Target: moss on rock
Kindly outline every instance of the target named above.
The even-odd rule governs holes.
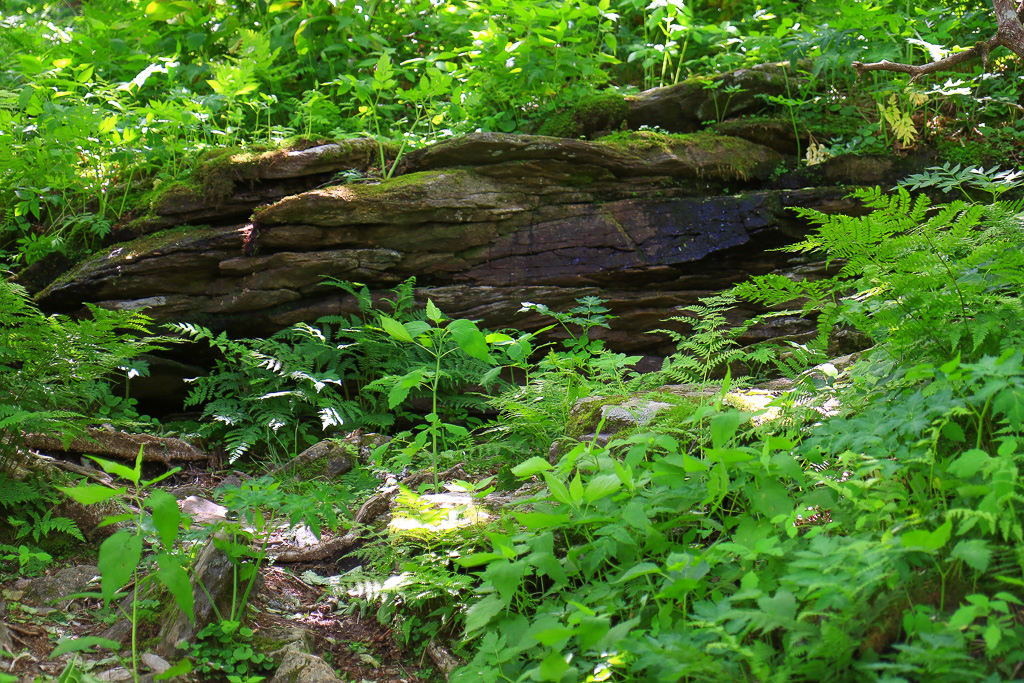
[[[616,129],[623,123],[629,111],[629,106],[624,96],[616,91],[608,90],[586,94],[575,105],[566,108],[551,116],[546,117],[537,129],[536,134],[557,137],[576,138],[582,136],[590,136],[600,131]]]

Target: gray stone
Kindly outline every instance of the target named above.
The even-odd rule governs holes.
[[[289,651],[308,653],[313,649],[313,634],[308,630],[296,627],[276,626],[258,631],[255,637],[256,642],[260,650],[268,652],[275,659],[283,656]]]
[[[147,666],[154,674],[160,674],[169,669],[171,665],[168,661],[153,653],[147,652],[141,654],[140,658],[143,664]]]
[[[189,496],[182,501],[179,505],[182,513],[189,515],[197,522],[207,524],[225,520],[227,516],[228,509],[207,499],[196,496]]]
[[[635,129],[644,126],[656,127],[675,133],[688,133],[699,129],[705,121],[714,121],[767,111],[777,111],[778,107],[765,101],[764,96],[782,96],[801,87],[800,79],[791,74],[788,63],[770,63],[736,70],[711,77],[694,77],[674,85],[650,89],[626,100],[630,108],[626,119],[628,127]],[[727,93],[726,88],[739,87],[739,92]]]
[[[61,570],[54,575],[32,579],[25,589],[25,597],[37,604],[49,606],[54,603],[61,609],[65,609],[71,601],[68,596],[86,591],[90,581],[99,575],[98,567],[90,565],[70,567]]]
[[[333,669],[321,658],[292,648],[285,651],[280,665],[269,683],[333,683],[340,680],[335,674]]]
[[[650,423],[659,412],[673,408],[673,404],[661,401],[647,399],[642,396],[622,397],[618,399],[610,399],[600,396],[593,396],[578,400],[570,412],[566,430],[570,434],[579,434],[581,439],[592,440],[595,436],[604,437],[605,444],[609,437],[622,431],[642,427]],[[595,410],[595,404],[603,404]],[[595,433],[600,426],[600,434]]]
[[[432,299],[449,317],[479,320],[484,327],[538,330],[551,321],[535,313],[519,313],[522,301],[542,302],[554,310],[571,309],[578,297],[600,296],[613,314],[612,329],[594,332],[614,351],[664,356],[676,348],[667,333],[646,334],[677,310],[751,275],[778,272],[796,277],[820,277],[814,264],[772,250],[801,237],[809,227],[792,210],[811,207],[828,213],[856,208],[842,184],[891,175],[892,163],[835,159],[809,170],[799,179],[804,189],[776,189],[777,171],[799,142],[780,121],[732,122],[691,135],[668,136],[646,131],[597,141],[479,132],[407,153],[397,176],[377,183],[316,185],[305,182],[338,170],[367,167],[376,145],[370,141],[226,160],[203,172],[224,182],[226,195],[166,199],[153,208],[159,225],[181,227],[103,249],[40,292],[37,302],[48,312],[76,312],[87,302],[118,309],[142,309],[157,322],[192,321],[238,336],[267,336],[296,323],[359,312],[355,297],[320,282],[323,275],[365,283],[378,300],[385,290],[415,275],[417,303]],[[631,101],[631,117],[650,123],[661,117],[718,118],[705,79],[642,94]],[[728,116],[753,111],[755,93],[782,94],[793,76],[781,64],[723,74],[716,82],[745,90],[729,99]],[[782,336],[799,341],[815,332],[812,323],[795,316],[753,326],[740,341],[746,343]],[[764,311],[749,305],[730,313],[737,323]],[[256,194],[266,208],[237,213]]]

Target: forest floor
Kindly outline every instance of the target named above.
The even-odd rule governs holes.
[[[311,653],[320,656],[334,671],[339,680],[355,682],[405,683],[440,679],[429,658],[398,645],[390,628],[379,623],[371,607],[363,613],[346,613],[345,604],[322,587],[309,584],[300,578],[307,570],[324,577],[341,573],[337,564],[350,549],[316,562],[276,565],[267,561],[261,568],[262,586],[250,603],[245,624],[254,630],[254,643],[273,633],[298,629],[306,631]],[[71,567],[95,567],[97,549],[84,550],[80,547],[58,558],[44,573],[37,576],[6,576],[0,583],[0,673],[16,676],[20,683],[54,679],[77,657],[79,669],[106,681],[130,680],[120,661],[104,650],[49,657],[59,639],[99,636],[115,621],[110,608],[104,609],[100,599],[79,598],[48,605],[33,598],[32,581],[50,581],[59,571]],[[213,501],[216,479],[199,472],[189,487],[189,493]],[[140,627],[139,642],[144,642],[156,635],[159,623]],[[86,590],[98,590],[98,575]],[[212,677],[204,680],[217,681],[224,677]],[[147,673],[143,665],[139,674]]]

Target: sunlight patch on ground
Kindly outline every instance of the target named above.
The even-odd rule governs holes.
[[[490,517],[489,513],[473,501],[469,494],[450,493],[417,495],[411,492],[403,492],[399,497],[389,528],[396,531],[422,530],[439,532],[486,522]]]

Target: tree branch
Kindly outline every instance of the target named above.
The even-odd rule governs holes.
[[[1021,14],[1024,10],[1024,0],[991,0],[996,16],[997,30],[994,36],[985,41],[979,42],[972,48],[923,65],[912,65],[892,62],[887,60],[871,63],[853,62],[858,77],[867,71],[892,71],[911,74],[911,83],[923,75],[945,70],[959,64],[980,58],[987,70],[989,52],[997,47],[1005,47],[1024,59],[1024,26],[1021,21]]]

